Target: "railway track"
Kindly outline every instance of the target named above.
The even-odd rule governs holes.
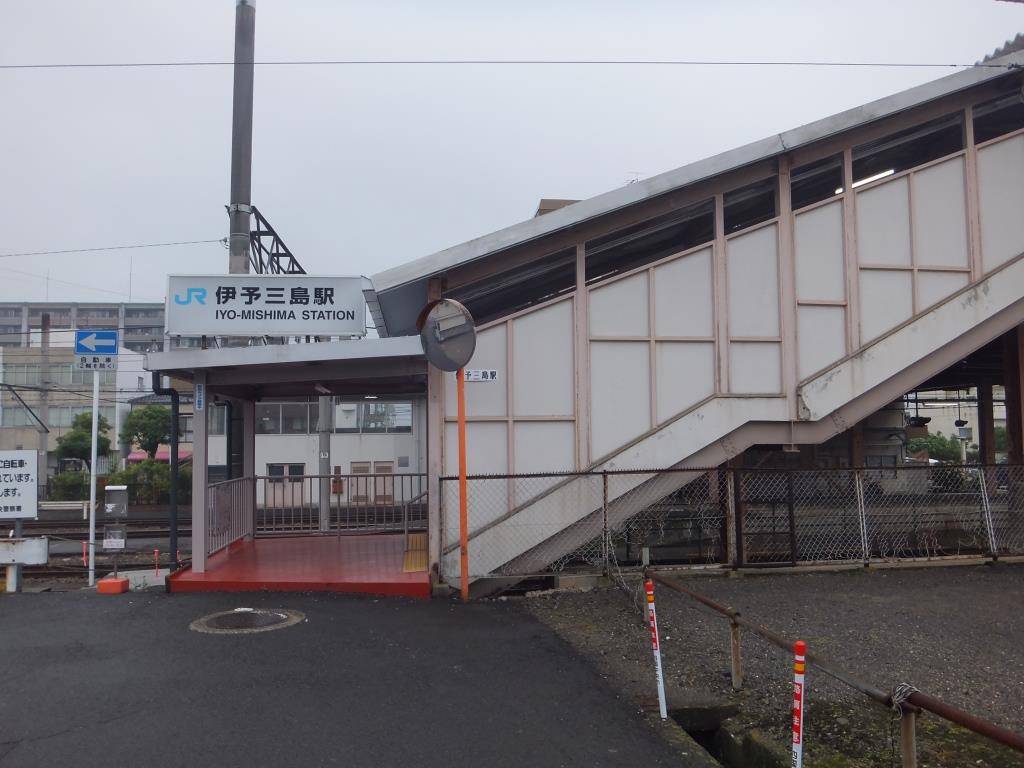
[[[89,530],[88,524],[84,522],[54,521],[35,521],[25,523],[23,528],[24,536],[48,536],[65,539],[83,541],[88,540]],[[147,538],[169,536],[170,530],[168,524],[150,520],[129,520],[124,523],[127,527],[128,538]],[[191,523],[189,521],[178,525],[178,534],[182,537],[191,537]],[[98,531],[102,531],[102,526],[107,523],[98,521],[97,526]]]

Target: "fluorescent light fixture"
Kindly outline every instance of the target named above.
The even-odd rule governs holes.
[[[852,188],[855,189],[859,187],[895,174],[895,169],[889,169],[871,176],[857,181],[852,184]],[[835,190],[835,194],[842,194],[844,191],[844,187],[840,187]]]
[[[378,399],[376,395],[366,395],[365,394],[364,399],[369,400],[374,400]]]
[[[320,383],[314,383],[314,390],[323,395],[330,395],[331,391],[327,387]]]

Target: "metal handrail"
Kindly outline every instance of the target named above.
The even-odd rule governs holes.
[[[1024,753],[1024,736],[997,725],[915,689],[902,699],[914,707],[895,700],[892,693],[886,693],[857,678],[819,655],[808,652],[806,656],[807,661],[831,677],[857,690],[886,707],[891,708],[900,703],[901,714],[913,728],[915,708],[925,710],[1018,752]],[[740,612],[719,603],[686,587],[674,579],[652,570],[648,575],[651,579],[679,593],[686,595],[728,618],[733,626],[743,626],[770,643],[788,652],[792,650],[794,641],[780,635],[741,616]],[[732,648],[734,682],[737,677],[739,656],[738,633],[733,633]]]

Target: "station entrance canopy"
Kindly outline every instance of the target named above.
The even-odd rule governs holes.
[[[418,337],[397,337],[312,344],[275,345],[197,350],[179,350],[149,354],[146,369],[177,379],[203,383],[209,396],[218,395],[245,400],[324,395],[397,395],[426,392],[426,365]]]

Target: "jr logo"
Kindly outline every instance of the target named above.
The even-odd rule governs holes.
[[[199,304],[205,305],[207,294],[207,289],[203,288],[187,288],[184,299],[180,294],[176,294],[174,299],[176,304],[182,305],[186,305],[190,304],[194,301]]]

